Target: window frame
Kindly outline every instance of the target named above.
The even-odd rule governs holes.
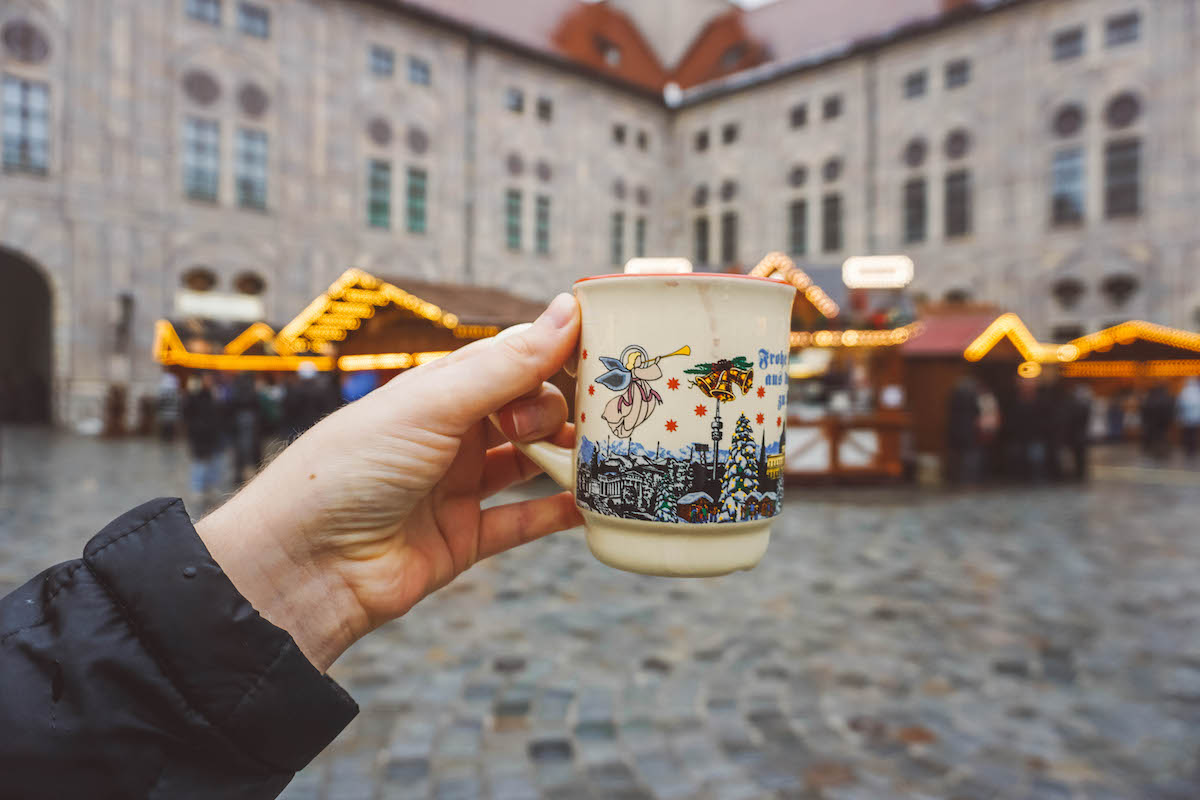
[[[185,4],[185,12],[187,19],[220,28],[222,15],[221,0],[188,0]],[[211,14],[207,9],[212,9]]]
[[[1079,145],[1057,148],[1051,157],[1050,180],[1050,227],[1055,228],[1076,227],[1084,223],[1086,218],[1086,167],[1084,146]],[[1070,214],[1060,212],[1067,206],[1060,205],[1060,197],[1074,202],[1075,212]],[[1074,173],[1076,177],[1074,181],[1063,179],[1068,172]],[[1069,158],[1073,163],[1067,164]]]
[[[962,88],[970,84],[972,76],[972,64],[970,59],[964,57],[947,61],[944,68],[944,86],[947,91]]]
[[[1119,219],[1139,217],[1144,213],[1142,190],[1143,147],[1141,137],[1134,136],[1111,139],[1105,143],[1103,154],[1104,175],[1104,219]],[[1133,166],[1129,176],[1122,176],[1118,182],[1114,174],[1114,151],[1119,148],[1129,148],[1125,158],[1131,161]],[[1117,202],[1117,192],[1123,189],[1129,191],[1133,201]]]
[[[1135,10],[1112,15],[1105,19],[1104,28],[1104,39],[1106,49],[1132,43],[1141,40],[1141,15],[1139,11]],[[1125,33],[1126,25],[1131,33]]]
[[[551,251],[551,196],[544,194],[537,194],[535,198],[535,252],[540,255],[549,255]]]
[[[553,121],[553,99],[545,96],[539,96],[536,101],[535,106],[535,112],[538,119],[548,123]]]
[[[48,174],[50,165],[50,120],[51,104],[50,85],[46,82],[5,73],[0,81],[3,132],[2,136],[3,168],[6,173],[21,173],[43,176]],[[17,104],[10,104],[10,87],[18,94]],[[10,118],[15,119],[15,124],[10,126]],[[37,103],[31,101],[35,96],[39,98]]]
[[[902,239],[905,244],[915,244],[924,243],[928,236],[928,182],[924,176],[914,176],[905,181],[902,188]]]
[[[693,218],[693,230],[692,241],[695,260],[698,265],[707,266],[711,264],[711,257],[710,243],[711,234],[708,215],[699,215]]]
[[[377,78],[393,78],[395,74],[395,48],[373,42],[368,49],[368,66],[370,74]],[[382,66],[386,64],[386,69]]]
[[[405,228],[408,233],[417,234],[426,234],[428,230],[428,171],[425,167],[406,166],[405,177]]]
[[[625,146],[627,139],[627,129],[625,123],[613,123],[611,133],[612,142],[618,146]]]
[[[808,254],[808,203],[807,198],[796,198],[788,203],[788,251],[791,256],[803,256]]]
[[[256,128],[239,127],[235,134],[234,161],[235,194],[238,208],[261,211],[267,210],[269,175],[269,136],[267,132]],[[249,182],[251,187],[248,191],[245,182]]]
[[[634,238],[633,255],[638,258],[645,257],[646,247],[647,220],[644,215],[638,215],[634,221]]]
[[[789,110],[789,128],[796,129],[806,127],[808,123],[808,103],[805,101],[793,105]]]
[[[965,168],[948,171],[944,177],[944,235],[946,239],[957,239],[969,236],[973,233],[973,205],[971,171]],[[959,197],[962,202],[952,202],[952,196]]]
[[[1058,30],[1051,37],[1051,58],[1054,63],[1074,60],[1083,56],[1086,49],[1086,28],[1082,24]]]
[[[383,230],[391,230],[392,192],[392,165],[390,159],[370,158],[367,165],[367,227]]]
[[[822,102],[822,120],[833,120],[841,117],[844,112],[842,94],[832,94],[826,96]]]
[[[722,212],[719,221],[720,249],[720,265],[727,266],[738,263],[739,227],[739,216],[737,211],[730,209]]]
[[[509,111],[516,114],[523,114],[524,110],[524,92],[521,88],[513,86],[506,87],[503,100],[504,108]]]
[[[823,253],[837,253],[845,248],[844,222],[844,206],[841,192],[828,192],[822,196],[821,249]]]
[[[624,212],[619,210],[612,212],[610,219],[610,264],[615,267],[625,264],[624,253]]]
[[[694,135],[693,140],[693,148],[695,152],[708,152],[710,145],[709,129],[705,128],[697,131]]]
[[[410,84],[427,87],[432,85],[432,66],[430,60],[411,54],[407,56],[407,75]]]
[[[245,0],[239,0],[238,7],[238,29],[240,33],[255,38],[266,40],[270,39],[270,9],[265,6]],[[261,23],[261,30],[257,27]]]
[[[184,118],[181,164],[183,169],[183,187],[185,197],[191,201],[215,204],[219,202],[220,195],[221,149],[221,124],[219,119],[190,115]]]
[[[508,188],[505,192],[504,206],[505,240],[507,250],[511,252],[520,252],[522,245],[522,218],[523,194],[520,189]]]
[[[926,95],[928,91],[928,71],[925,67],[908,73],[904,78],[902,85],[904,99],[915,99]]]
[[[723,124],[721,131],[722,144],[728,146],[736,143],[740,136],[740,126],[735,122]]]

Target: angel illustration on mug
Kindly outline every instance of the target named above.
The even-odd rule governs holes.
[[[601,356],[600,361],[608,370],[594,381],[619,394],[606,404],[602,417],[617,438],[629,438],[634,430],[648,419],[663,400],[661,396],[650,384],[664,376],[658,361],[664,358],[682,355],[690,355],[690,347],[686,345],[670,353],[651,358],[643,347],[632,344],[623,350],[619,358]]]

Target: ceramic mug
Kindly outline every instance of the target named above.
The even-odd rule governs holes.
[[[606,275],[581,279],[573,286],[582,314],[575,407],[576,443],[572,450],[541,441],[517,446],[558,483],[573,493],[585,521],[588,546],[600,561],[625,571],[664,576],[711,576],[754,567],[767,549],[770,521],[781,511],[789,338],[794,287],[778,280],[740,275],[675,273]]]

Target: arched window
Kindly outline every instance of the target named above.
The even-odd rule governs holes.
[[[788,181],[789,185],[795,188],[800,188],[806,183],[807,177],[807,168],[802,165],[796,165],[788,172]]]
[[[198,105],[207,106],[215,102],[220,97],[220,87],[215,77],[210,73],[201,69],[192,69],[185,73],[182,80],[182,86],[186,96]]]
[[[50,48],[49,41],[42,31],[32,23],[23,19],[16,19],[6,23],[0,33],[0,40],[11,57],[22,62],[32,64],[40,63],[48,57]]]
[[[1111,99],[1105,109],[1105,119],[1109,126],[1115,129],[1124,128],[1136,122],[1140,114],[1141,103],[1137,95],[1132,92],[1122,92]]]
[[[915,137],[909,141],[905,147],[903,155],[903,160],[906,165],[913,168],[920,167],[925,161],[928,151],[928,147],[926,141],[923,137]]]
[[[1109,299],[1113,306],[1123,306],[1139,288],[1139,282],[1136,276],[1126,273],[1119,273],[1105,278],[1101,284],[1101,290]]]
[[[837,180],[840,176],[842,172],[842,162],[840,158],[834,157],[830,157],[824,164],[822,168],[822,176],[826,182],[832,182]]]
[[[1058,109],[1053,119],[1053,130],[1056,135],[1062,137],[1069,137],[1075,135],[1081,130],[1084,120],[1084,113],[1082,107],[1077,104],[1066,104]]]
[[[944,151],[946,156],[951,159],[956,159],[961,158],[967,154],[970,148],[970,135],[964,128],[958,128],[951,131],[947,136],[944,145]]]
[[[1065,309],[1075,308],[1085,291],[1085,285],[1076,278],[1068,277],[1057,280],[1052,286],[1051,290],[1058,303]]]

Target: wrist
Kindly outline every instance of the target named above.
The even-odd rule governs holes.
[[[283,495],[259,487],[262,475],[225,504],[196,524],[197,533],[232,584],[263,618],[289,633],[303,654],[322,673],[367,630],[367,622],[355,596],[335,570],[323,568],[317,555],[311,551],[302,515],[290,513]]]

